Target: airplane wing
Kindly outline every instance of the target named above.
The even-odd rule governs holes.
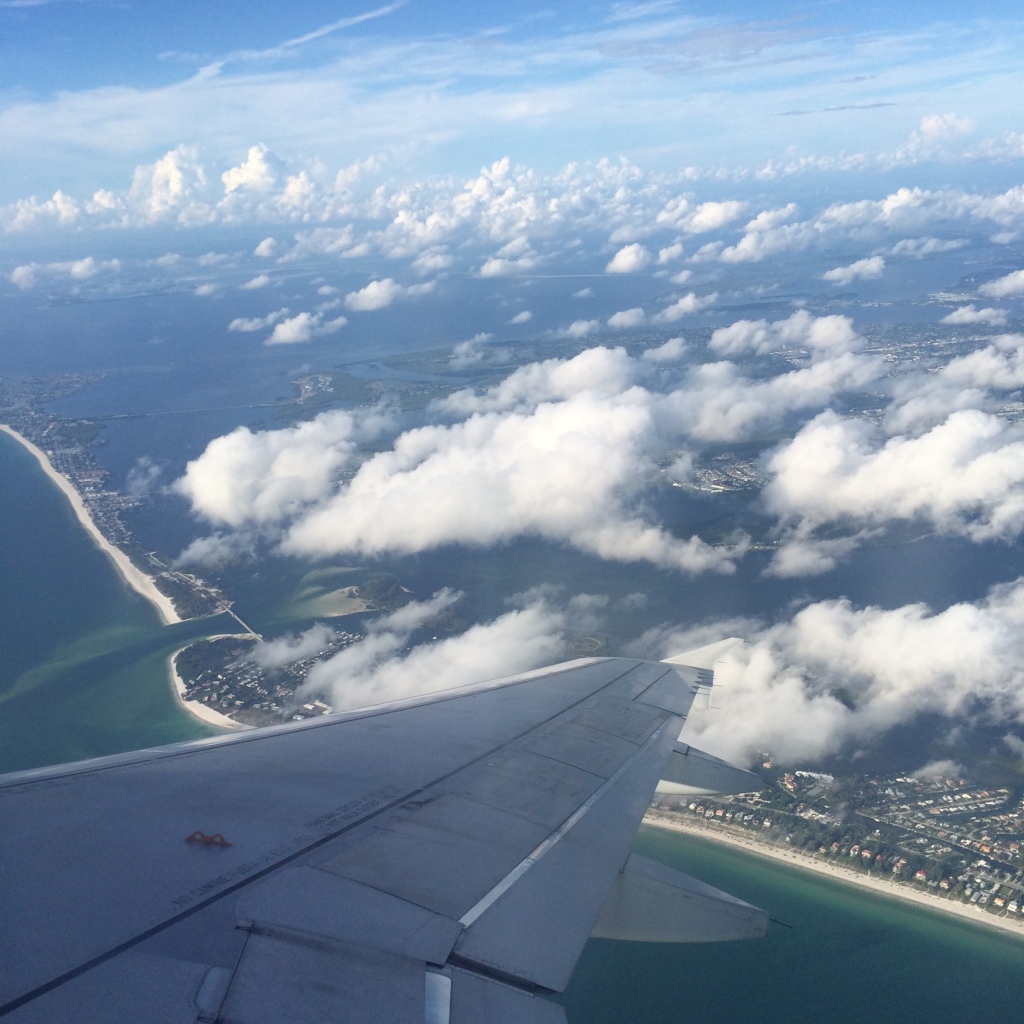
[[[0,938],[0,1014],[13,1022],[108,1024],[391,1022],[406,1024],[565,1024],[559,1001],[588,936],[594,934],[651,941],[695,941],[759,936],[768,926],[764,912],[630,852],[630,844],[661,776],[686,778],[693,750],[676,740],[707,668],[627,659],[588,658],[486,684],[320,719],[0,777],[0,883],[4,915]]]

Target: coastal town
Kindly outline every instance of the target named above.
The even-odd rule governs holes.
[[[267,726],[329,714],[334,709],[319,697],[300,702],[295,696],[312,667],[362,639],[361,634],[340,630],[327,635],[319,649],[296,660],[282,664],[270,663],[264,658],[260,638],[253,635],[226,636],[201,640],[178,653],[174,660],[174,669],[181,686],[181,696],[190,711],[200,706],[235,723],[251,727]]]
[[[147,499],[110,488],[107,484],[109,473],[97,460],[90,449],[97,441],[97,428],[91,421],[62,419],[49,414],[44,408],[46,403],[73,392],[99,378],[95,374],[63,374],[50,377],[11,379],[0,379],[0,422],[44,456],[50,469],[66,481],[80,502],[84,515],[105,542],[112,557],[118,553],[163,596],[167,612],[163,617],[171,621],[216,614],[229,608],[231,604],[216,587],[195,575],[168,565],[155,552],[147,550],[137,543],[123,519],[123,513],[142,504]]]
[[[1024,931],[1024,794],[1019,788],[978,784],[961,776],[836,776],[810,771],[778,771],[768,758],[766,775],[770,782],[758,793],[705,798],[658,795],[649,812],[648,821],[781,858],[799,866],[817,868],[895,895],[919,895],[943,902],[945,909],[960,908]]]

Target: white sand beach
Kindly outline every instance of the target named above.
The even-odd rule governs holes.
[[[69,501],[79,521],[94,542],[112,561],[128,585],[156,608],[164,625],[182,621],[171,600],[158,589],[153,580],[134,565],[126,555],[106,539],[95,525],[80,495],[67,478],[56,470],[45,453],[25,437],[7,425],[0,423],[0,430],[16,440],[32,453],[44,471]]]
[[[180,706],[195,718],[207,724],[233,730],[246,730],[254,727],[238,722],[200,702],[185,700],[186,686],[176,669],[176,659],[178,654],[196,641],[191,641],[172,652],[168,659],[168,670],[176,698]],[[219,639],[235,635],[248,637],[250,634],[219,634],[201,639]]]
[[[886,896],[914,903],[924,908],[953,915],[970,923],[999,930],[1024,940],[1024,921],[1019,917],[997,916],[981,908],[915,889],[908,885],[865,875],[819,857],[788,851],[756,841],[735,828],[726,832],[726,825],[706,826],[696,821],[649,811],[644,819],[644,824],[671,831],[686,833],[700,838],[730,846],[783,863],[791,867],[809,871]]]

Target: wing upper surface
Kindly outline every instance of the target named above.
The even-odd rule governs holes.
[[[16,1020],[136,1021],[150,994],[175,982],[193,992],[191,1017],[165,1006],[146,1020],[322,1021],[324,1001],[343,997],[339,1020],[423,1021],[430,991],[445,991],[446,1021],[561,1021],[561,1009],[530,994],[561,991],[598,916],[669,754],[693,691],[670,665],[624,659],[586,659],[485,687],[327,719],[0,779],[5,919],[16,924],[0,933],[0,1010]],[[670,710],[642,698],[658,686],[675,694]],[[221,834],[228,845],[185,842],[196,831]]]

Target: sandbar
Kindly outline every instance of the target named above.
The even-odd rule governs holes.
[[[164,625],[183,621],[170,599],[157,588],[153,579],[144,573],[119,549],[108,541],[95,525],[80,494],[66,477],[55,469],[46,454],[28,439],[7,425],[0,423],[0,429],[24,446],[36,459],[45,473],[67,498],[80,523],[92,540],[112,561],[127,585],[155,607]]]
[[[215,710],[200,702],[185,699],[187,686],[176,670],[176,656],[197,641],[193,640],[172,652],[168,659],[168,669],[176,699],[181,707],[198,720],[213,726],[234,730],[247,730],[255,727],[237,721]],[[249,634],[219,634],[203,638],[210,640],[236,636],[249,636]]]
[[[809,871],[886,896],[900,899],[931,910],[952,915],[973,924],[996,929],[1024,940],[1024,919],[996,916],[973,904],[965,904],[912,888],[908,885],[865,875],[836,863],[822,860],[817,856],[788,851],[756,841],[735,830],[726,831],[727,826],[710,827],[684,818],[669,817],[655,811],[649,811],[644,818],[644,824],[662,829],[690,834],[700,838],[741,849],[747,852],[783,863],[791,867]]]

